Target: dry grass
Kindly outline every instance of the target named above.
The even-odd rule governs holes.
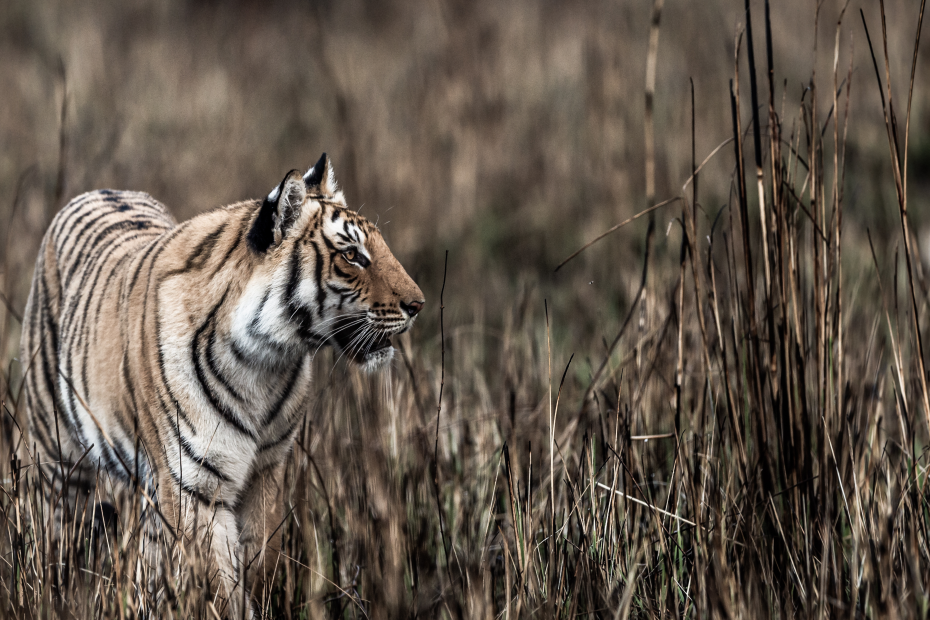
[[[646,4],[439,2],[414,10],[395,2],[264,6],[241,1],[230,13],[209,2],[137,5],[8,2],[0,15],[0,84],[10,101],[0,112],[0,275],[0,351],[11,361],[36,248],[46,222],[68,196],[101,185],[148,190],[183,216],[268,190],[283,172],[330,150],[350,200],[380,222],[392,246],[427,294],[428,307],[389,373],[367,377],[326,352],[316,359],[316,396],[287,468],[286,556],[263,606],[274,617],[897,617],[926,617],[930,608],[930,513],[926,450],[930,409],[924,364],[925,285],[909,229],[922,225],[921,175],[902,173],[927,169],[927,57],[914,46],[918,6],[888,5],[886,30],[878,7],[811,6],[799,0],[774,7],[770,22],[754,1],[752,70],[742,5],[666,3],[661,20],[654,103],[656,197],[677,199],[589,248],[553,275],[554,266],[589,239],[645,208],[643,105],[650,11]],[[123,497],[117,530],[93,527],[91,504],[56,526],[69,532],[60,545],[38,500],[42,492],[21,442],[17,392],[23,365],[14,359],[2,374],[3,416],[0,426],[0,617],[129,618],[157,606],[154,617],[209,618],[224,610],[197,549],[168,548],[160,574],[148,574],[137,563],[140,496]]]

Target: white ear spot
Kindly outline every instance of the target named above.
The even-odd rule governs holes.
[[[335,178],[334,171],[332,165],[328,163],[326,172],[327,176],[327,185],[330,192],[335,193],[338,187]]]
[[[315,167],[316,166],[312,167],[303,175],[303,179],[305,183],[308,183],[313,175],[314,173]]]
[[[280,186],[281,185],[277,186],[268,194],[267,199],[270,202],[275,202],[278,200],[280,193]]]

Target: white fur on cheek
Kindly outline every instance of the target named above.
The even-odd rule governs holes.
[[[283,285],[278,282],[270,288],[259,277],[248,284],[234,312],[231,329],[233,339],[242,351],[249,353],[252,357],[270,362],[282,356],[292,362],[291,353],[298,353],[303,342],[294,326],[283,318],[291,311],[283,305],[278,292]],[[284,277],[276,274],[275,281]]]
[[[366,356],[365,362],[362,366],[363,371],[371,373],[372,372],[380,371],[390,363],[394,356],[396,349],[392,346],[375,351]]]

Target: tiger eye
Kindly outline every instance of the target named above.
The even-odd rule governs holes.
[[[355,250],[353,249],[348,249],[343,252],[343,255],[346,259],[347,260],[351,262],[355,261],[357,254]]]

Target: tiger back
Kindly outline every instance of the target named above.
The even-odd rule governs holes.
[[[23,383],[33,456],[46,477],[60,487],[64,471],[73,497],[93,490],[99,465],[126,489],[138,483],[154,495],[161,521],[183,540],[206,540],[221,578],[218,590],[229,598],[229,614],[240,614],[235,591],[240,560],[248,553],[260,555],[266,568],[274,565],[278,548],[283,465],[307,406],[312,356],[323,347],[333,345],[349,360],[369,370],[384,366],[393,356],[391,337],[409,329],[424,303],[423,294],[389,250],[376,226],[347,208],[326,154],[304,175],[292,170],[266,198],[213,209],[178,225],[162,205],[144,193],[101,190],[74,198],[54,219],[42,242],[24,319],[21,356],[28,362]]]

